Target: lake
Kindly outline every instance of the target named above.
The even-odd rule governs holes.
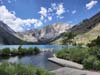
[[[17,56],[8,58],[4,58],[0,57],[0,62],[4,62],[5,61],[12,63],[18,63],[27,64],[25,65],[30,64],[31,64],[35,66],[43,68],[52,71],[50,70],[54,70],[62,67],[58,65],[49,61],[48,62],[48,58],[52,57],[53,56],[53,52],[49,51],[45,52],[42,52],[36,55],[27,56],[19,57]],[[44,48],[52,48],[55,50],[53,51],[58,51],[60,49],[64,47],[65,47],[67,46],[59,45],[24,45],[21,47],[27,48],[31,47],[35,48],[33,47]],[[20,46],[18,45],[0,45],[0,49],[5,48],[17,48]]]

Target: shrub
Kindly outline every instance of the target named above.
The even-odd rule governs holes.
[[[3,50],[2,48],[1,54],[4,55],[10,55],[10,48],[4,48]]]
[[[89,51],[90,55],[96,56],[98,60],[99,59],[100,61],[100,47],[92,47],[92,49],[91,47]]]
[[[71,48],[70,51],[70,56],[71,60],[82,64],[83,60],[89,55],[88,50],[88,48]]]
[[[69,60],[74,61],[80,63],[82,63],[83,59],[87,57],[89,55],[88,50],[88,48],[85,48],[80,47],[76,48],[64,49],[61,50],[56,53],[57,57]]]
[[[13,56],[19,55],[18,54],[18,53],[17,49],[13,48],[12,47],[11,54]]]
[[[30,47],[29,49],[28,47],[27,54],[34,54],[35,52],[34,53],[34,48]]]
[[[84,67],[84,68],[88,69],[99,70],[100,70],[100,61],[94,56],[89,56],[88,58],[84,59],[83,63]]]
[[[14,64],[4,63],[0,65],[0,75],[53,75],[53,74],[43,69],[37,68],[31,65],[26,65],[28,66],[20,64]]]
[[[34,53],[37,54],[40,52],[40,49],[36,47],[34,47]]]
[[[40,51],[40,49],[36,47],[32,48],[31,47],[29,48],[22,48],[22,46],[20,46],[19,45],[18,50],[13,48],[10,52],[10,49],[9,48],[5,48],[0,51],[0,55],[6,56],[10,55],[8,56],[14,56],[18,55],[22,56],[25,55],[38,54]]]
[[[97,46],[100,47],[100,36],[97,37],[97,38],[91,41],[91,43],[88,43],[87,46],[89,47],[93,47]]]
[[[69,51],[70,53],[69,49],[65,49],[65,48],[61,50],[57,52],[56,51],[56,56],[59,58],[70,60],[70,56]]]
[[[18,49],[18,54],[21,55],[25,55],[27,53],[27,49],[26,48],[22,48],[22,46],[19,46]]]

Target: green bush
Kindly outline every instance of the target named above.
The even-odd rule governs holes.
[[[1,54],[4,55],[10,55],[10,48],[4,48],[3,50],[2,48]]]
[[[17,49],[13,48],[12,48],[11,52],[11,56],[15,56],[19,54],[18,53]]]
[[[32,48],[33,47],[27,48],[22,48],[22,46],[19,46],[18,51],[18,52],[20,55],[31,54],[38,54],[40,51],[40,49],[36,47]]]
[[[84,59],[83,63],[84,67],[84,68],[88,69],[99,70],[100,70],[100,61],[94,56],[89,56],[88,58]]]
[[[89,51],[90,55],[96,56],[98,60],[99,59],[100,61],[100,47],[92,47],[92,49],[91,47]]]
[[[70,56],[71,60],[82,64],[83,60],[84,59],[89,55],[88,50],[88,48],[71,48],[70,51]]]
[[[56,56],[59,58],[65,59],[73,61],[80,63],[82,63],[84,58],[85,58],[89,55],[88,52],[88,48],[85,48],[80,47],[76,48],[64,49],[61,50],[56,53]]]
[[[87,46],[89,47],[93,47],[97,46],[100,47],[100,36],[97,37],[97,38],[91,41],[91,43],[88,43]]]
[[[56,56],[59,58],[70,60],[70,55],[69,51],[70,53],[69,49],[67,49],[63,48],[63,49],[57,52],[56,51]]]
[[[34,54],[35,52],[34,53],[34,48],[30,47],[29,49],[28,47],[27,54]]]
[[[34,47],[34,53],[37,54],[41,51],[40,50],[38,47]]]
[[[31,47],[29,48],[22,48],[22,46],[19,46],[18,49],[14,49],[14,47],[11,51],[10,48],[5,48],[1,50],[0,51],[0,55],[7,56],[14,56],[21,55],[19,56],[27,55],[38,54],[40,51],[40,49],[36,47],[32,48]]]
[[[37,68],[31,65],[26,65],[28,66],[20,64],[14,64],[4,63],[0,65],[0,75],[55,75],[43,69]]]
[[[27,49],[25,48],[20,48],[18,51],[19,55],[25,55],[27,53]]]
[[[59,59],[60,58],[72,61],[82,64],[83,64],[85,69],[91,69],[96,70],[100,70],[100,48],[99,47],[85,48],[79,47],[74,48],[66,49],[66,48],[61,50],[56,53],[56,55]]]

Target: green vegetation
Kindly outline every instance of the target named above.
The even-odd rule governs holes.
[[[36,54],[40,52],[40,49],[36,47],[34,47],[34,53]]]
[[[100,71],[100,61],[96,58],[98,57],[92,56],[88,56],[85,60],[84,58],[83,64],[85,68],[85,69],[89,69],[98,70]]]
[[[82,63],[83,62],[83,58],[84,59],[89,55],[88,52],[88,48],[77,47],[77,48],[63,49],[57,52],[56,54],[58,58],[64,58],[62,59],[70,60],[75,62]]]
[[[7,55],[7,57],[10,53],[10,48],[4,48],[3,50],[2,48],[1,54],[3,55]]]
[[[92,24],[90,27],[92,28],[88,30],[90,31],[83,30],[85,29],[83,28],[82,28],[77,32],[81,34],[77,34],[77,35],[74,39],[75,42],[77,43],[81,43],[86,44],[90,42],[98,37],[98,34],[100,37],[100,23],[93,24],[96,26],[92,27]],[[85,31],[85,33],[81,33],[84,32]],[[87,26],[87,25],[86,24],[86,26]],[[77,30],[76,29],[76,31],[77,31]]]
[[[100,47],[100,36],[97,37],[97,38],[91,41],[91,43],[88,43],[87,46],[92,47],[96,46]]]
[[[60,58],[72,61],[82,64],[83,64],[84,68],[87,69],[92,70],[90,69],[95,70],[99,70],[100,72],[100,47],[96,47],[88,48],[89,47],[85,48],[81,47],[75,47],[77,48],[63,49],[61,50],[56,53],[56,55],[59,59]]]
[[[66,45],[73,43],[73,40],[76,35],[70,32],[68,33],[64,33],[63,37],[62,38],[62,44],[65,44],[63,45],[68,44]]]
[[[32,48],[22,48],[22,46],[19,46],[18,49],[12,49],[12,50],[9,48],[5,48],[1,50],[0,51],[0,56],[11,56],[22,55],[20,56],[24,55],[28,55],[37,54],[40,52],[40,49],[36,47]]]
[[[41,68],[37,68],[31,65],[27,65],[26,67],[26,65],[18,64],[12,64],[6,63],[2,63],[0,66],[0,75],[55,75]]]

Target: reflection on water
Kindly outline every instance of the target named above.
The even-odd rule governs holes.
[[[60,66],[49,61],[48,62],[48,58],[53,56],[53,53],[50,51],[46,52],[41,52],[40,54],[28,56],[18,57],[19,56],[11,57],[5,58],[7,57],[4,58],[0,57],[0,62],[5,61],[12,63],[16,63],[29,64],[33,64],[35,66],[41,67],[47,69],[48,70],[52,70],[60,68],[62,66]],[[27,48],[32,47],[45,48],[53,48],[54,50],[55,51],[61,49],[63,47],[67,47],[65,46],[59,45],[61,46],[57,45],[59,46],[55,45],[24,45],[21,47]],[[2,45],[1,44],[0,49],[8,47],[9,48],[17,48],[20,46],[18,45]]]
[[[8,59],[1,59],[1,63],[2,61],[6,61],[12,63],[19,63],[28,64],[32,64],[38,67],[41,67],[48,70],[52,70],[60,68],[62,66],[60,66],[49,61],[48,62],[48,58],[52,56],[52,53],[48,52],[43,52],[37,55],[27,56],[21,57],[15,56],[17,57],[11,57]]]

